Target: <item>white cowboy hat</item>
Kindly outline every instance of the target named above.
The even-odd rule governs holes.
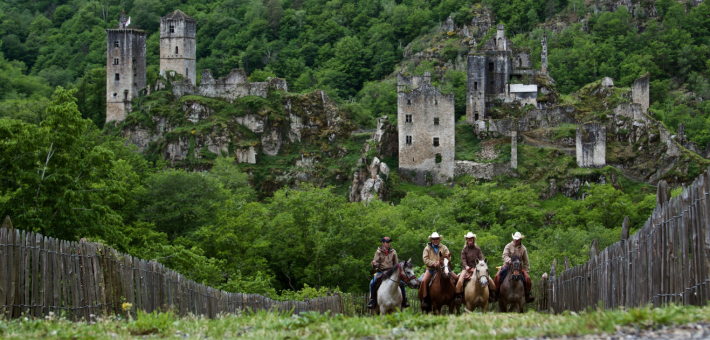
[[[467,232],[469,233],[465,235],[465,237],[466,239],[471,238],[476,238],[476,235],[471,232]]]
[[[514,233],[516,234],[512,234],[512,238],[515,240],[519,240],[524,238],[524,236],[519,232]]]
[[[433,238],[440,238],[443,237],[436,232],[433,232],[428,238],[430,241]]]

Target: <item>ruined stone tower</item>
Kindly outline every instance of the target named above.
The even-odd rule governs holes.
[[[598,123],[586,123],[577,127],[576,134],[576,156],[578,168],[598,168],[606,166],[606,127]]]
[[[398,74],[398,128],[399,150],[399,170],[402,177],[409,178],[415,183],[421,185],[443,183],[454,177],[455,129],[454,94],[442,94],[430,83],[430,75],[427,71],[422,77],[418,76],[406,77]]]
[[[543,36],[542,43],[541,41],[542,46],[541,57],[541,71],[544,75],[548,73],[548,56],[547,39],[546,32]]]
[[[193,85],[196,85],[196,20],[179,10],[176,10],[160,19],[160,74],[164,76],[166,71],[173,71],[181,75],[190,80]]]
[[[123,121],[131,109],[131,99],[138,95],[138,91],[146,87],[146,32],[141,30],[126,28],[127,17],[123,11],[119,19],[120,25],[118,29],[107,29],[107,72],[106,79],[107,89],[106,93],[107,97],[106,121]]]

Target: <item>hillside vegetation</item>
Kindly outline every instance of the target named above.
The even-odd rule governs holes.
[[[624,177],[624,168],[578,169],[573,158],[553,147],[520,146],[518,176],[502,176],[486,182],[462,175],[450,184],[422,187],[402,181],[396,173],[397,157],[382,159],[393,170],[387,180],[389,202],[347,203],[347,188],[354,172],[363,168],[360,151],[369,135],[348,133],[357,127],[372,127],[381,114],[396,120],[396,71],[414,74],[432,73],[432,83],[455,95],[457,116],[465,112],[465,57],[469,50],[462,36],[439,27],[450,16],[459,28],[484,11],[491,11],[495,23],[503,23],[516,46],[530,48],[534,67],[539,67],[540,38],[547,31],[550,49],[550,71],[561,100],[593,119],[603,120],[619,96],[600,99],[589,93],[602,76],[613,77],[620,92],[642,74],[651,73],[651,113],[674,133],[682,121],[688,138],[703,147],[710,141],[707,104],[709,7],[702,2],[697,7],[664,0],[643,5],[650,9],[630,11],[621,6],[610,13],[577,1],[482,2],[463,0],[393,0],[371,1],[325,0],[124,1],[0,1],[0,214],[11,216],[16,227],[64,239],[90,238],[144,259],[156,259],[192,279],[229,291],[291,296],[296,291],[331,288],[354,292],[365,292],[370,271],[369,263],[382,235],[391,236],[402,261],[411,257],[419,267],[426,236],[437,230],[455,254],[463,245],[463,234],[472,230],[492,265],[500,265],[502,249],[516,230],[525,234],[535,278],[548,270],[553,259],[569,258],[572,265],[586,261],[593,238],[603,247],[619,239],[623,216],[628,216],[635,231],[655,206],[655,187]],[[274,93],[266,98],[246,97],[232,103],[196,96],[176,98],[166,89],[135,100],[136,111],[120,126],[105,125],[106,43],[104,29],[116,26],[121,9],[131,16],[132,24],[148,32],[148,80],[153,85],[158,77],[158,18],[178,8],[198,20],[197,46],[198,68],[210,68],[216,77],[240,66],[254,82],[275,76],[287,79],[290,93]],[[326,91],[344,128],[335,139],[320,133],[283,146],[275,156],[260,155],[257,164],[234,164],[233,149],[252,145],[258,137],[230,119],[248,113],[282,119],[284,100],[316,108],[315,120],[325,121],[316,90]],[[503,141],[479,141],[468,126],[457,126],[457,160],[509,162],[511,146]],[[657,159],[633,143],[610,143],[609,158],[620,163],[638,160],[635,171],[658,169]],[[159,137],[141,153],[122,138],[124,131],[142,127],[158,134],[155,118],[171,122],[175,128]],[[686,182],[709,164],[696,154],[685,154],[671,173],[678,183]],[[198,138],[214,137],[216,128],[238,138],[238,142],[217,153],[198,147]],[[188,101],[214,109],[210,118],[193,124],[181,110]],[[168,143],[186,140],[185,157],[177,161],[164,157]],[[551,141],[572,137],[573,127],[563,125],[539,135]],[[551,180],[577,182],[573,196],[551,191]],[[483,149],[495,151],[495,159],[482,158]],[[428,57],[415,59],[411,55],[422,52]]]

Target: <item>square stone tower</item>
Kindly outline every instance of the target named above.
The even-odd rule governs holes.
[[[107,73],[106,77],[107,89],[106,93],[107,97],[106,121],[123,121],[131,109],[131,99],[138,95],[138,91],[146,87],[146,31],[126,28],[127,17],[123,12],[119,19],[120,25],[118,29],[107,29]]]
[[[160,19],[160,74],[164,76],[166,71],[173,71],[182,75],[194,85],[196,85],[196,20],[179,10],[176,10]]]
[[[423,77],[416,76],[406,77],[398,74],[398,128],[399,150],[399,170],[402,177],[410,178],[415,183],[419,185],[444,183],[454,177],[455,133],[454,94],[441,94],[430,82],[430,75],[427,71]]]

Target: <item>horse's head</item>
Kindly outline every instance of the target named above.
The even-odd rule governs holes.
[[[481,286],[486,286],[489,284],[488,280],[489,272],[488,273],[487,259],[482,260],[484,261],[477,260],[477,263],[475,268],[476,274],[477,279]]]
[[[399,279],[403,281],[412,288],[417,289],[419,286],[419,282],[417,279],[413,269],[414,268],[411,258],[406,261],[399,264],[400,268]]]
[[[517,280],[524,280],[523,274],[522,271],[522,262],[520,256],[516,255],[514,255],[511,259],[511,264],[510,269],[511,271],[512,279]]]
[[[450,263],[448,258],[445,257],[440,259],[440,270],[442,271],[445,278],[450,278],[451,274],[451,270],[449,266],[449,262]]]

